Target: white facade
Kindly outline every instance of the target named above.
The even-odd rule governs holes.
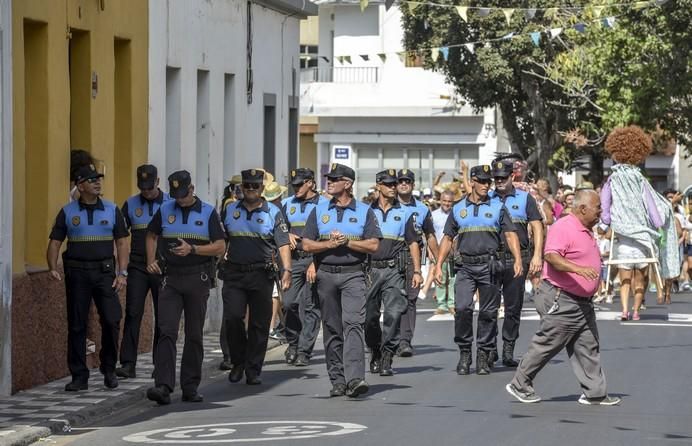
[[[301,72],[301,115],[319,117],[319,129],[315,137],[318,147],[317,159],[318,169],[323,170],[333,161],[351,164],[358,171],[357,188],[359,194],[374,182],[375,172],[385,168],[408,168],[417,173],[417,188],[429,187],[436,173],[443,171],[448,174],[442,180],[449,182],[458,169],[460,159],[473,164],[490,162],[497,151],[510,151],[506,138],[498,138],[499,115],[493,108],[477,114],[457,96],[442,74],[417,67],[406,67],[396,53],[404,51],[400,11],[396,6],[387,11],[383,4],[372,3],[362,13],[358,5],[324,0],[319,2],[319,55],[327,59],[320,58],[318,67]],[[338,61],[339,56],[351,56],[351,63]],[[340,158],[335,159],[335,148],[340,148]],[[384,62],[377,54],[387,54]],[[367,61],[362,58],[362,54],[368,55]]]

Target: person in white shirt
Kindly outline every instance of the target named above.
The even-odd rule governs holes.
[[[437,304],[436,314],[444,314],[448,312],[453,313],[455,308],[454,303],[454,284],[455,282],[454,269],[450,267],[449,262],[445,262],[442,267],[443,275],[444,279],[442,285],[436,288]],[[456,197],[453,191],[446,190],[441,194],[440,207],[431,213],[436,238],[439,245],[444,235],[444,228]]]

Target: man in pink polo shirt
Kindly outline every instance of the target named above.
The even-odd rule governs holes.
[[[541,317],[540,325],[527,352],[523,357],[511,382],[506,385],[506,390],[520,402],[533,403],[540,401],[533,388],[533,381],[538,372],[565,347],[574,372],[583,390],[578,402],[587,405],[618,405],[621,398],[607,396],[605,377],[601,368],[598,332],[592,298],[598,287],[601,264],[600,253],[591,229],[599,220],[601,211],[599,194],[592,190],[581,190],[576,193],[572,213],[557,221],[548,231],[544,252],[544,265],[541,283],[534,298],[537,310]]]

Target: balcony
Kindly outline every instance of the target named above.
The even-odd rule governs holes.
[[[314,67],[301,69],[300,80],[301,83],[343,83],[352,84],[375,83],[379,82],[379,67]]]

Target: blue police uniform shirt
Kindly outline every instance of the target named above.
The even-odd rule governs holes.
[[[312,240],[328,240],[332,231],[337,230],[351,240],[381,239],[382,235],[376,217],[368,205],[357,201],[352,198],[348,205],[344,207],[337,205],[335,199],[317,205],[311,212],[303,232],[303,237]],[[314,255],[316,264],[341,265],[352,265],[362,263],[366,260],[367,254],[354,251],[346,246],[341,246]]]
[[[227,257],[228,263],[241,265],[267,263],[280,260],[276,252],[278,248],[289,244],[288,229],[280,209],[276,206],[263,200],[262,205],[249,212],[242,200],[226,204],[224,224],[229,244]]]
[[[382,239],[379,244],[378,249],[372,256],[372,260],[388,260],[396,258],[401,251],[407,248],[408,244],[418,241],[418,235],[414,224],[415,219],[411,212],[405,208],[396,200],[386,212],[381,209],[378,202],[372,204],[371,209],[377,218],[382,235]]]
[[[132,236],[131,240],[130,259],[131,262],[137,259],[143,259],[142,261],[146,262],[146,237],[147,227],[163,202],[171,200],[169,194],[159,190],[159,195],[154,200],[148,200],[140,194],[136,194],[128,198],[122,206],[122,211],[127,225],[130,230]]]
[[[282,209],[284,217],[288,225],[289,232],[301,238],[310,213],[319,204],[324,204],[329,201],[318,193],[309,199],[299,199],[294,196],[290,196],[282,201]],[[302,240],[297,242],[296,250],[302,251]]]
[[[181,207],[176,200],[165,201],[154,215],[146,230],[157,235],[163,239],[164,247],[162,253],[168,265],[179,267],[200,265],[211,261],[211,257],[194,254],[190,254],[186,256],[180,256],[173,254],[170,250],[179,244],[179,238],[189,244],[202,245],[209,244],[224,239],[224,232],[218,214],[213,206],[197,198],[194,203],[187,207]]]
[[[519,239],[521,250],[528,250],[530,243],[528,231],[528,224],[532,221],[542,221],[542,217],[538,208],[537,202],[528,192],[512,187],[511,191],[504,195],[500,195],[495,191],[490,191],[489,195],[491,199],[500,200],[506,207],[511,217],[512,222],[515,227],[517,235]],[[501,238],[506,247],[506,241],[503,233]]]
[[[96,204],[86,204],[80,201],[73,201],[62,208],[56,219],[50,235],[51,240],[61,241],[68,240],[65,256],[66,259],[82,261],[98,261],[112,258],[114,250],[113,241],[129,235],[123,216],[119,208],[112,202],[98,198]]]
[[[452,238],[458,235],[458,250],[461,254],[469,256],[479,256],[494,253],[502,246],[500,234],[507,231],[513,232],[515,229],[508,211],[501,201],[488,198],[478,203],[473,203],[466,197],[453,206],[445,225],[444,234]]]
[[[420,237],[423,234],[429,235],[435,233],[434,227],[431,216],[431,213],[428,207],[422,202],[414,198],[416,197],[411,197],[410,203],[405,203],[401,202],[401,205],[407,209],[414,217],[415,221],[415,228]]]

